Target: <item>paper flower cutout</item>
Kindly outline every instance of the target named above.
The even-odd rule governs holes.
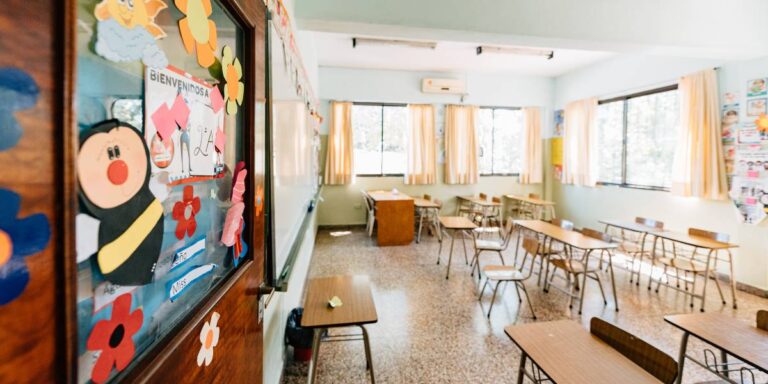
[[[241,80],[243,76],[242,66],[238,59],[234,55],[230,46],[224,46],[222,53],[222,71],[225,82],[224,89],[224,93],[226,100],[226,108],[227,114],[232,115],[237,114],[238,106],[242,104],[244,96],[244,84]]]
[[[215,61],[214,53],[217,48],[217,34],[215,22],[207,18],[212,14],[212,6],[210,0],[175,0],[175,5],[186,17],[179,20],[179,28],[183,44],[186,51],[190,54],[195,50],[198,63],[205,68],[210,67]]]
[[[16,68],[0,68],[0,151],[8,150],[16,145],[22,136],[23,129],[18,123],[13,112],[30,108],[36,104],[39,93],[39,89],[33,78],[25,72]]]
[[[229,209],[226,216],[221,239],[222,243],[229,247],[236,246],[235,255],[239,255],[242,248],[242,241],[241,236],[244,225],[243,215],[245,207],[242,196],[245,190],[245,179],[248,170],[242,169],[235,177],[231,199],[233,204]]]
[[[213,311],[210,321],[205,322],[201,330],[200,337],[201,347],[197,357],[197,365],[202,366],[205,362],[205,366],[209,366],[212,361],[214,352],[214,347],[218,344],[220,333],[220,329],[217,324],[220,317],[219,313]]]
[[[758,130],[764,132],[768,133],[768,115],[763,113],[760,116],[755,122],[756,125]]]
[[[120,62],[133,61],[141,59],[146,65],[162,69],[168,65],[168,60],[165,54],[155,41],[164,37],[165,33],[159,25],[155,23],[155,19],[159,12],[167,8],[167,4],[160,0],[134,0],[130,1],[114,0],[103,0],[94,8],[94,15],[98,21],[95,51],[101,56],[111,61]]]
[[[43,214],[38,213],[21,219],[17,218],[21,200],[17,193],[4,189],[0,189],[0,305],[7,304],[19,296],[25,289],[29,281],[29,272],[24,257],[43,251],[46,247],[50,238],[50,227],[47,217]]]
[[[86,346],[88,350],[101,352],[93,368],[91,379],[97,383],[103,383],[109,378],[113,365],[119,372],[126,368],[135,354],[135,347],[132,337],[141,327],[143,323],[143,310],[139,308],[132,312],[130,311],[132,300],[131,293],[120,295],[113,303],[111,316],[109,320],[100,320],[94,326],[87,340]]]
[[[199,212],[201,207],[200,198],[194,195],[194,189],[190,184],[184,187],[182,200],[175,203],[172,213],[172,217],[177,221],[176,232],[175,230],[176,237],[180,240],[184,238],[184,236],[192,237],[196,230],[197,223],[196,222],[195,215]]]
[[[255,199],[255,212],[256,216],[258,216],[262,213],[264,200],[264,190],[262,185],[258,185],[256,190]]]

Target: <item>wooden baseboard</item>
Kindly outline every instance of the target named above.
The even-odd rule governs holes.
[[[745,292],[763,298],[768,298],[768,290],[766,290],[759,288],[743,283],[737,281],[736,286],[737,290]],[[728,283],[730,283],[730,276],[727,274],[718,272],[717,274],[719,279]]]

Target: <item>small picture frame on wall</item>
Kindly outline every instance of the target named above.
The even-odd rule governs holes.
[[[747,105],[747,116],[757,117],[768,112],[768,98],[761,98],[757,99],[748,100]]]
[[[764,96],[768,95],[768,78],[760,78],[758,79],[754,79],[749,81],[747,87],[747,97],[757,97]]]

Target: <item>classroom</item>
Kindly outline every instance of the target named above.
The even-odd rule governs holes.
[[[768,2],[761,0],[702,1],[562,0],[386,0],[5,0],[0,8],[0,314],[0,383],[511,383],[526,384],[705,383],[768,384]]]

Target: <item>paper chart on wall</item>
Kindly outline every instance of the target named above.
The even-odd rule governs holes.
[[[746,224],[757,224],[768,216],[768,180],[756,178],[748,178],[736,175],[733,179],[730,195],[734,201],[739,212]]]
[[[146,68],[145,97],[146,123],[145,138],[150,148],[152,172],[167,171],[172,182],[198,176],[216,176],[223,168],[215,149],[216,131],[223,130],[224,120],[224,110],[214,111],[212,97],[216,92],[211,85],[176,68],[170,66],[165,69],[158,69],[150,67]]]

